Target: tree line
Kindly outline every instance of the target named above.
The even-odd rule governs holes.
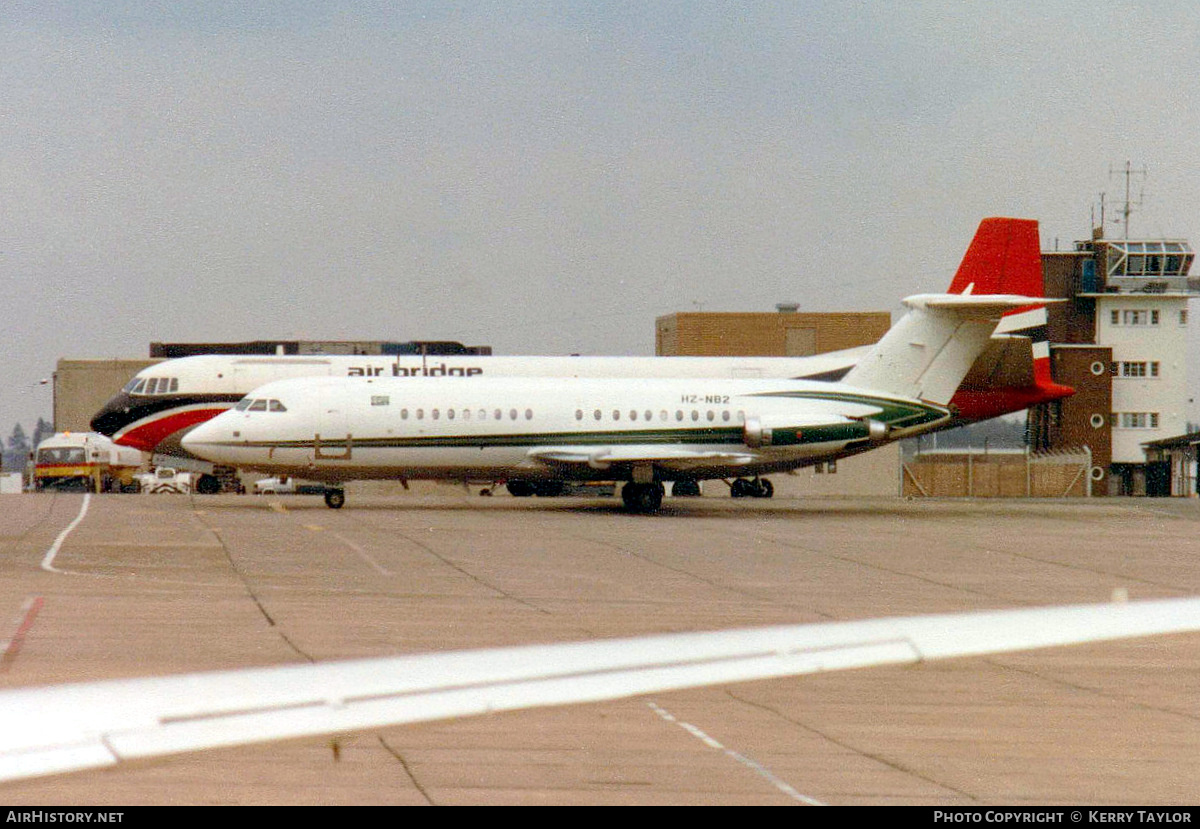
[[[39,416],[31,438],[27,434],[19,422],[15,425],[5,444],[2,454],[2,470],[8,472],[19,472],[25,469],[31,452],[43,440],[53,435],[54,431],[52,424]]]

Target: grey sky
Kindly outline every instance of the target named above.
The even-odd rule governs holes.
[[[679,310],[769,310],[786,299],[813,310],[897,309],[901,296],[944,287],[982,216],[1015,215],[1040,219],[1044,248],[1085,237],[1101,190],[1114,206],[1124,187],[1108,170],[1128,159],[1149,171],[1132,235],[1187,237],[1200,246],[1200,178],[1191,137],[1200,107],[1200,7],[1193,3],[1002,2],[558,3],[369,3],[104,2],[6,2],[0,18],[0,266],[10,299],[8,357],[0,363],[0,434],[50,412],[49,390],[35,385],[62,358],[144,357],[149,341],[273,339],[449,339],[491,344],[500,353],[652,353],[654,317]]]

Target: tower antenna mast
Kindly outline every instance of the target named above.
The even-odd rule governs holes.
[[[1123,225],[1123,239],[1129,239],[1129,218],[1135,205],[1141,208],[1144,192],[1139,191],[1137,202],[1131,201],[1131,181],[1134,176],[1141,176],[1144,183],[1147,172],[1145,166],[1139,170],[1132,169],[1131,163],[1127,159],[1123,170],[1114,170],[1110,165],[1110,178],[1117,173],[1123,175],[1125,180],[1125,198],[1120,212],[1122,217],[1120,221]]]

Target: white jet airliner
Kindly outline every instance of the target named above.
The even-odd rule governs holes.
[[[186,455],[179,443],[188,430],[231,407],[253,389],[273,380],[322,376],[394,377],[409,379],[483,379],[501,377],[595,377],[841,379],[869,349],[865,347],[802,357],[470,356],[339,356],[202,355],[166,361],[142,370],[93,417],[92,428],[121,444],[149,452]],[[1012,310],[1004,317],[988,350],[981,356],[949,402],[956,416],[943,426],[988,419],[1072,394],[1072,389],[1054,383],[1050,376],[1045,307],[1039,302],[1033,307]],[[1037,221],[1024,219],[984,218],[947,291],[960,294],[971,284],[976,294],[1011,294],[1041,298],[1043,289]],[[198,492],[217,491],[220,482],[206,474],[197,483]]]
[[[549,706],[625,698],[666,691],[869,666],[895,665],[1097,641],[1200,630],[1200,599],[1191,598],[852,621],[440,653],[73,684],[0,691],[0,780],[13,780],[109,766],[192,751]]]
[[[250,393],[236,407],[195,428],[182,441],[187,451],[213,462],[327,482],[326,503],[336,509],[344,503],[343,481],[386,478],[535,483],[542,480],[625,481],[622,496],[628,509],[650,513],[661,506],[664,481],[736,477],[753,487],[748,478],[839,458],[937,428],[953,417],[947,403],[987,344],[1003,312],[1037,301],[1025,296],[973,295],[969,287],[966,293],[919,295],[904,300],[910,310],[839,382],[694,379],[487,379],[305,378],[272,382]]]

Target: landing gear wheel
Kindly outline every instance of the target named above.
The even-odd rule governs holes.
[[[624,485],[622,489],[622,498],[625,506],[630,512],[645,513],[657,512],[661,507],[665,490],[661,483],[642,484],[631,482]]]
[[[534,486],[530,481],[510,481],[506,483],[506,488],[511,495],[515,497],[528,497],[534,495]]]
[[[752,497],[756,494],[758,488],[755,485],[750,479],[739,478],[734,480],[731,486],[731,497],[735,498]]]
[[[700,485],[698,481],[689,479],[683,479],[674,482],[672,486],[672,497],[697,497],[701,495]]]
[[[760,479],[756,481],[756,488],[755,497],[764,498],[771,498],[774,493],[773,485],[769,479]]]
[[[327,506],[332,509],[339,509],[345,504],[345,495],[344,490],[336,488],[326,489],[324,495],[324,499]]]
[[[196,491],[201,494],[208,495],[217,494],[220,490],[221,486],[221,482],[216,476],[208,474],[202,474],[199,478],[196,485]]]

